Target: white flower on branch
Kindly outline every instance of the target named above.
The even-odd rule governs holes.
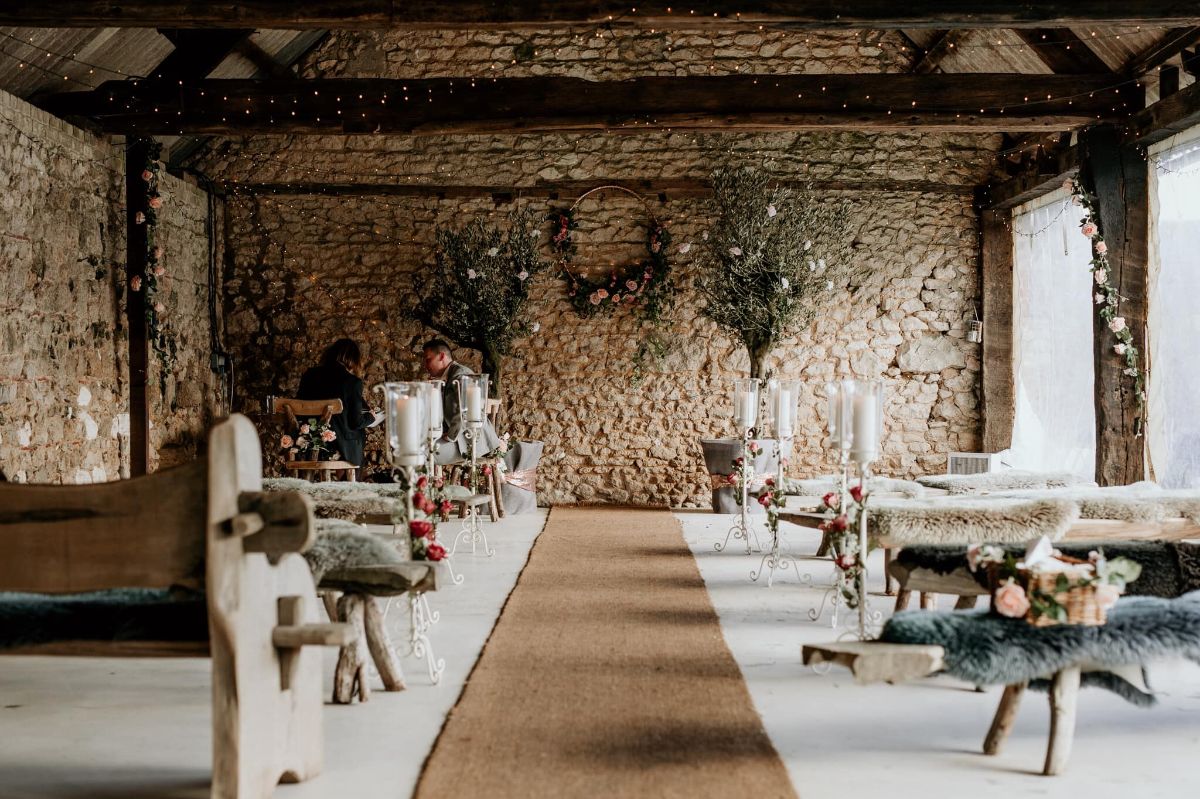
[[[1126,329],[1126,322],[1123,317],[1118,317],[1113,318],[1108,325],[1113,332],[1120,332]]]
[[[519,280],[524,281],[529,278],[529,273],[523,269],[517,276]]]
[[[742,256],[743,252],[741,248],[735,245],[729,248],[729,252],[731,256],[737,257]]]
[[[777,213],[776,207],[772,204],[767,206],[767,214],[769,218],[775,217]]]
[[[834,284],[832,280],[826,282],[826,290],[831,290],[834,288]]]
[[[472,280],[476,279],[477,275],[476,271],[473,269],[468,269],[466,273],[468,278]]]
[[[1123,343],[1119,343],[1113,346],[1114,352],[1118,355],[1125,355],[1127,350],[1127,346]]]
[[[499,253],[499,247],[490,247],[486,252],[487,256],[494,257]]]
[[[790,286],[789,280],[784,276],[781,280],[781,285],[784,290],[788,290]]]
[[[1108,274],[1106,268],[1100,268],[1093,271],[1095,282],[1099,285],[1106,285]]]
[[[812,245],[812,241],[810,240],[806,240],[803,245],[804,252],[810,250]]]
[[[677,251],[682,254],[685,254],[689,252],[692,246],[690,242],[687,242],[680,245]]]
[[[1100,305],[1104,303],[1106,299],[1104,295],[1100,293],[1096,293],[1094,296],[1094,301],[1096,305]]]
[[[536,333],[540,332],[541,327],[540,322],[534,322],[531,327],[531,332],[536,334]]]

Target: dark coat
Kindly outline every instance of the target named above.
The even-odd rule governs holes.
[[[364,400],[364,382],[341,366],[329,366],[319,365],[308,370],[302,376],[296,398],[310,400],[341,399],[344,412],[332,416],[329,424],[338,437],[334,445],[343,459],[357,466],[362,465],[364,455],[365,429],[374,421],[374,416]]]

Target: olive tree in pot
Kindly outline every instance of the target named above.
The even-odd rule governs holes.
[[[503,358],[511,353],[514,341],[533,331],[526,309],[532,278],[549,266],[537,252],[537,217],[527,212],[518,212],[510,216],[506,227],[502,229],[481,219],[474,220],[461,227],[439,225],[436,231],[435,261],[431,269],[418,271],[413,275],[414,303],[408,315],[460,346],[479,351],[482,359],[482,371],[491,376],[490,385],[495,396],[503,397]]]
[[[711,175],[716,215],[699,253],[697,287],[703,299],[702,313],[745,348],[749,356],[751,377],[766,378],[767,359],[780,340],[810,324],[821,305],[837,300],[850,278],[850,237],[846,229],[849,215],[848,203],[819,198],[810,193],[783,187],[760,169],[743,167],[718,170]]]
[[[748,352],[751,378],[766,379],[768,358],[781,340],[808,325],[823,304],[837,300],[850,278],[850,238],[846,230],[849,213],[847,203],[818,198],[809,193],[782,187],[761,169],[742,167],[721,169],[712,174],[715,217],[705,236],[697,261],[697,288],[703,300],[702,313]],[[733,459],[748,456],[757,475],[773,474],[778,465],[778,452],[772,441],[757,438],[758,452],[744,453],[744,441],[737,439],[701,439],[708,471],[713,476],[712,505],[714,512],[733,513],[738,508],[734,488],[720,478],[733,471]],[[751,512],[762,512],[754,503]]]

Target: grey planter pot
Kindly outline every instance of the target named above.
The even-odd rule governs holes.
[[[700,439],[707,472],[711,475],[729,475],[732,471],[732,461],[743,454],[744,443],[742,439]],[[762,449],[752,460],[756,475],[774,475],[778,468],[778,458],[776,454],[776,443],[774,439],[754,439]],[[736,488],[732,486],[723,486],[712,491],[712,508],[714,513],[739,513],[740,509],[736,496]],[[755,514],[764,514],[766,509],[751,499],[748,513]]]
[[[544,443],[539,441],[515,441],[505,457],[505,462],[510,473],[536,469],[543,453]],[[506,515],[534,512],[537,507],[537,498],[536,487],[531,490],[505,482],[501,486],[502,498]]]

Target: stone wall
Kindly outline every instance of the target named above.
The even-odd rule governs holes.
[[[201,165],[212,177],[254,182],[358,182],[450,186],[510,186],[519,205],[543,216],[575,198],[545,199],[555,183],[706,178],[718,164],[759,164],[783,178],[839,184],[826,194],[851,201],[855,256],[867,276],[853,292],[823,310],[812,325],[778,347],[770,366],[811,386],[801,414],[796,474],[827,471],[815,390],[833,376],[885,377],[891,384],[882,470],[905,477],[944,469],[946,452],[979,447],[978,349],[963,338],[978,290],[978,228],[970,191],[989,173],[999,137],[985,135],[831,132],[744,134],[642,132],[634,134],[549,134],[448,136],[261,136],[219,145]],[[706,505],[707,487],[698,441],[731,433],[729,382],[749,369],[747,357],[698,312],[691,265],[696,249],[671,256],[683,288],[669,334],[675,346],[659,369],[634,386],[629,376],[639,334],[629,314],[584,321],[567,304],[563,281],[547,273],[532,288],[531,316],[541,327],[506,363],[507,428],[515,435],[547,442],[539,483],[544,501]],[[512,205],[489,196],[459,198],[428,196],[241,195],[229,200],[229,265],[225,276],[228,345],[241,359],[239,407],[258,408],[267,393],[288,393],[325,344],[344,334],[363,340],[371,360],[368,381],[417,377],[420,341],[432,334],[407,319],[411,274],[431,263],[434,226],[489,215],[501,222]],[[305,75],[399,77],[558,74],[605,80],[640,74],[903,71],[912,60],[892,33],[870,42],[850,34],[771,32],[752,34],[623,32],[608,42],[590,32],[493,31],[336,34],[301,65]],[[651,212],[668,224],[676,245],[699,242],[713,210],[705,198],[675,198],[648,196],[649,210],[621,193],[588,199],[578,210],[579,265],[624,264],[644,256],[644,222]]]
[[[123,149],[72,127],[0,91],[0,201],[4,221],[0,231],[0,426],[0,468],[9,479],[36,482],[85,482],[111,480],[128,474],[128,397],[127,334],[123,319],[125,234]],[[156,365],[151,388],[153,465],[168,465],[196,455],[216,396],[208,376],[207,247],[205,194],[167,175],[162,180],[164,204],[159,226],[169,278],[168,312],[180,333],[179,369],[167,378],[167,398],[160,393]]]

